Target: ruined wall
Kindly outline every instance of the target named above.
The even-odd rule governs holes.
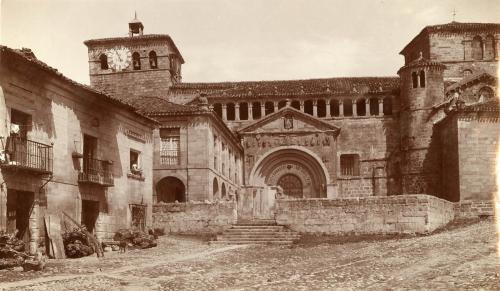
[[[176,203],[162,203],[153,205],[153,227],[158,228],[164,228],[166,232],[175,233],[189,234],[212,233],[210,234],[220,233],[236,222],[237,218],[235,201],[220,201],[213,203],[198,202]]]
[[[329,200],[331,199],[310,199],[276,200],[276,220],[278,224],[287,225],[293,230],[303,233],[341,234],[380,234],[403,233],[428,233],[446,224],[453,219],[454,215],[453,203],[428,195],[406,195],[402,196],[348,198]]]

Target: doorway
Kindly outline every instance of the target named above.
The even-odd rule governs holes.
[[[143,231],[145,230],[146,220],[146,205],[132,204],[131,205],[132,226],[132,227]]]
[[[94,233],[95,227],[96,222],[99,215],[99,203],[98,201],[86,200],[82,200],[81,222],[81,224],[85,226],[90,233]]]
[[[25,243],[29,243],[30,238],[29,225],[29,221],[32,211],[34,200],[34,192],[20,191],[11,189],[7,189],[7,233],[13,233],[17,230],[16,238],[23,240]]]

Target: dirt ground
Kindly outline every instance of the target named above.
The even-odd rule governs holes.
[[[0,290],[216,290],[393,290],[437,289],[442,290],[500,290],[500,279],[497,275],[496,238],[494,224],[490,221],[482,221],[471,225],[461,226],[427,236],[401,237],[386,239],[377,238],[347,239],[305,239],[300,243],[290,247],[270,246],[236,246],[210,245],[204,241],[191,238],[169,236],[161,238],[159,247],[145,250],[133,250],[123,254],[108,251],[105,258],[88,257],[79,259],[50,260],[44,272],[23,272],[19,270],[0,270]]]

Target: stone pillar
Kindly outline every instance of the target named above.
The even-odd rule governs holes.
[[[278,105],[278,101],[276,101],[273,103],[274,107],[274,112],[277,112],[279,110]]]
[[[29,218],[28,226],[28,230],[30,233],[29,250],[30,254],[35,254],[37,250],[39,237],[38,214],[39,216],[39,205],[38,201],[34,201],[33,209]]]
[[[356,100],[352,100],[352,106],[353,116],[357,116],[357,105]]]
[[[371,115],[370,108],[370,99],[366,98],[368,99],[365,99],[365,108],[366,114],[364,115],[369,116]]]
[[[265,115],[265,102],[261,102],[261,117],[262,119]]]
[[[378,99],[378,100],[379,116],[383,116],[384,115],[383,110],[383,98],[380,99]]]
[[[317,117],[318,116],[317,111],[317,100],[313,100],[313,116]]]
[[[239,103],[236,103],[235,106],[235,121],[239,121],[240,119],[240,114],[239,107],[240,107]]]
[[[339,117],[343,117],[344,115],[344,113],[343,100],[339,100]]]
[[[7,222],[6,224],[7,216],[7,190],[4,183],[0,189],[0,231],[6,231],[7,227]]]
[[[223,120],[227,120],[227,106],[224,102],[222,105],[222,118]]]
[[[330,99],[326,99],[325,101],[326,107],[326,117],[331,117],[330,104]]]
[[[303,112],[304,112],[304,101],[300,100],[299,103],[300,101],[300,111]]]
[[[248,103],[248,120],[253,120],[253,105],[252,103]]]

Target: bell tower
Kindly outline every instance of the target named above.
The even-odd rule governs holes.
[[[90,85],[94,88],[105,92],[121,100],[130,100],[138,96],[151,96],[164,97],[168,95],[169,88],[173,85],[181,82],[181,67],[184,61],[177,47],[169,35],[165,34],[144,34],[144,24],[136,16],[128,24],[128,36],[87,40],[83,43],[88,47]]]
[[[439,117],[433,106],[444,101],[444,91],[443,72],[445,68],[443,64],[426,60],[421,53],[419,58],[402,67],[398,72],[400,76],[401,99],[400,112],[400,136],[402,187],[402,193],[407,194],[439,194],[439,185],[439,154],[435,139],[433,139],[433,120]]]

